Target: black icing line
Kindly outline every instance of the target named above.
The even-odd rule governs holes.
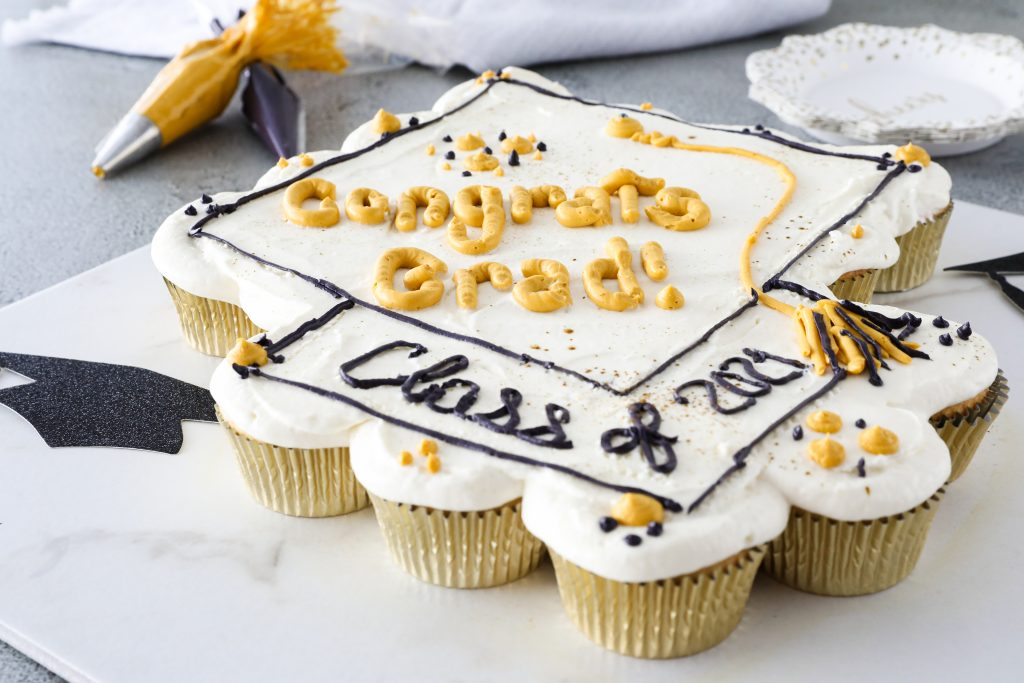
[[[671,498],[637,487],[623,486],[602,480],[566,466],[535,459],[495,448],[419,425],[379,411],[366,404],[343,394],[318,387],[313,385],[268,374],[259,368],[246,368],[249,377],[257,377],[307,391],[323,397],[338,401],[390,424],[422,434],[451,445],[477,451],[494,458],[536,467],[544,467],[598,486],[622,493],[640,493],[656,499],[667,509],[674,512],[682,512],[683,505]]]

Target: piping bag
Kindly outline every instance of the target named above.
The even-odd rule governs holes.
[[[91,170],[99,178],[131,164],[219,115],[229,103],[237,87],[242,71],[255,61],[272,67],[319,70],[340,73],[348,63],[336,44],[337,32],[328,19],[338,8],[333,0],[256,0],[251,9],[235,24],[226,28],[218,37],[189,44],[164,67],[133,107],[99,145]]]

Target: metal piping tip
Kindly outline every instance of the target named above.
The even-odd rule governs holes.
[[[125,115],[97,147],[96,154],[91,166],[93,174],[100,178],[130,165],[159,149],[162,143],[162,135],[158,127],[147,117],[132,111]]]

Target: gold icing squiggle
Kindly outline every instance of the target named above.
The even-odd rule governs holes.
[[[456,302],[462,308],[475,309],[478,301],[478,285],[489,281],[497,291],[505,291],[513,287],[513,278],[511,272],[505,265],[495,262],[487,261],[475,264],[469,268],[456,270],[453,275],[456,291]]]
[[[435,276],[447,272],[447,265],[442,261],[428,252],[414,247],[397,247],[386,250],[378,257],[374,271],[373,293],[378,302],[384,307],[395,310],[419,310],[438,304],[444,293],[444,283]],[[394,277],[398,270],[404,268],[410,269],[403,281],[410,291],[397,291],[394,286]]]
[[[395,226],[399,231],[406,232],[415,230],[417,224],[416,213],[417,207],[425,207],[423,214],[423,221],[426,226],[433,228],[440,227],[446,219],[450,211],[450,202],[448,196],[440,189],[427,186],[416,186],[408,189],[401,194],[398,200],[395,221]]]
[[[349,219],[363,224],[372,225],[384,223],[387,218],[389,203],[386,196],[370,188],[360,187],[350,191],[346,197],[345,206],[346,215]]]
[[[571,298],[568,269],[561,263],[551,259],[529,259],[521,263],[521,269],[525,279],[519,281],[513,289],[513,296],[518,303],[528,310],[545,313],[552,312],[571,305]]]
[[[637,280],[632,268],[632,256],[627,241],[621,237],[614,237],[606,243],[605,250],[608,257],[593,260],[586,265],[583,272],[584,287],[588,296],[598,307],[608,310],[620,312],[633,309],[644,302],[644,293]],[[619,291],[613,292],[604,287],[603,279],[618,279]]]

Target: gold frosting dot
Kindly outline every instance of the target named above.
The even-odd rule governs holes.
[[[381,108],[374,117],[373,121],[375,131],[379,134],[392,133],[398,131],[401,127],[399,119],[394,115]]]
[[[239,338],[227,357],[232,364],[243,366],[252,366],[250,365],[265,366],[268,362],[268,355],[266,349],[260,345],[245,339]]]
[[[635,135],[642,133],[643,127],[641,123],[635,119],[625,116],[619,116],[611,119],[605,127],[605,133],[610,136],[620,138],[631,138]]]
[[[660,522],[664,521],[664,509],[662,503],[648,495],[630,492],[622,495],[612,507],[611,516],[623,526],[645,526],[653,521]]]
[[[811,430],[822,433],[834,433],[839,431],[842,427],[842,420],[839,415],[833,412],[825,410],[820,410],[812,413],[807,417],[806,424]]]
[[[496,78],[496,73],[492,70],[485,70],[476,80],[476,84],[481,84],[490,80]]]
[[[432,156],[435,154],[436,150],[435,146],[432,144],[428,144],[426,148],[426,153],[428,156]]]
[[[457,138],[455,142],[456,148],[463,151],[470,151],[486,146],[481,136],[477,133],[468,133]]]
[[[836,467],[844,461],[845,457],[845,449],[840,443],[827,437],[814,440],[808,444],[808,456],[821,467],[828,469]]]
[[[685,303],[685,297],[674,285],[668,285],[661,290],[656,297],[655,303],[660,308],[667,310],[675,310],[683,307]]]
[[[514,150],[521,155],[529,153],[534,150],[533,143],[527,138],[517,135],[507,137],[502,142],[502,151],[506,153],[510,153]]]
[[[650,102],[643,102],[640,106],[641,109],[647,111],[651,110],[653,108],[653,104]]]
[[[896,453],[899,448],[899,438],[893,431],[877,425],[868,428],[862,431],[859,436],[859,443],[862,449],[872,454],[885,455],[890,455]]]
[[[305,167],[313,166],[314,162],[313,158],[308,154],[304,153],[300,154],[298,158],[301,165]]]
[[[432,453],[427,458],[426,466],[428,470],[431,474],[435,474],[439,472],[441,468],[441,462],[439,458],[436,454]]]
[[[399,461],[402,466],[410,466],[413,462],[413,457],[412,453],[406,450],[400,451]]]
[[[289,166],[289,160],[283,157],[280,157],[276,165],[280,168],[285,168]]]
[[[927,151],[920,147],[909,142],[905,145],[897,148],[894,157],[908,165],[915,162],[923,166],[927,166],[931,163],[931,158]]]
[[[437,453],[438,447],[437,442],[431,439],[423,439],[420,444],[419,451],[421,455],[429,455]]]
[[[851,232],[851,236],[856,239],[860,239],[864,233],[864,229],[862,225],[858,223],[852,228]]]
[[[499,177],[504,176],[504,171],[500,166],[494,170],[493,173],[494,175]]]
[[[441,164],[441,169],[447,171],[451,170],[451,165],[447,162],[445,162]]]
[[[533,156],[534,161],[535,160],[542,160],[543,156],[541,152],[537,151]]]
[[[482,151],[475,154],[467,156],[464,160],[464,164],[469,171],[486,171],[495,169],[499,166],[499,162],[497,158]]]

